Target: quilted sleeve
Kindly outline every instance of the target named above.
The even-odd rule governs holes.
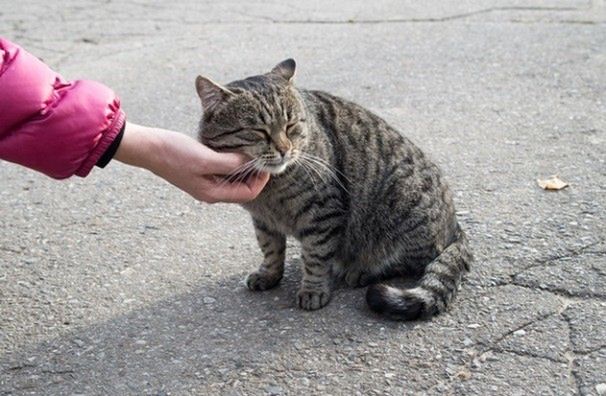
[[[12,162],[34,169],[57,179],[67,178],[73,175],[86,176],[118,135],[125,122],[125,115],[121,109],[119,99],[111,89],[97,82],[85,80],[67,81],[37,58],[18,46],[0,37],[0,158]]]

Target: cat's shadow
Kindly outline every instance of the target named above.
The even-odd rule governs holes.
[[[212,281],[186,293],[178,294],[103,322],[68,331],[63,335],[41,343],[24,346],[12,354],[0,358],[0,369],[5,380],[0,382],[0,393],[17,389],[33,389],[45,394],[60,394],[92,386],[95,394],[99,388],[112,394],[127,394],[143,388],[158,389],[171,381],[189,379],[194,383],[220,382],[242,368],[269,364],[286,349],[335,347],[336,340],[359,343],[374,342],[380,327],[409,327],[414,325],[388,321],[368,311],[364,297],[366,288],[351,289],[338,284],[329,305],[319,311],[305,312],[296,307],[296,294],[300,278],[299,263],[290,263],[280,285],[270,291],[252,293],[243,286],[244,272],[219,281]]]

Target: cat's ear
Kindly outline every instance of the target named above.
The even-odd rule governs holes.
[[[291,82],[295,74],[296,67],[296,63],[294,59],[290,58],[281,62],[272,69],[271,73],[279,76],[286,80],[287,82]]]
[[[204,111],[212,110],[216,105],[230,96],[234,94],[227,89],[207,78],[201,76],[197,76],[195,83],[197,92],[201,100]]]

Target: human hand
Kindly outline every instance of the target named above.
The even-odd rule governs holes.
[[[241,203],[254,199],[261,191],[269,179],[269,173],[256,173],[241,180],[237,177],[227,177],[235,171],[244,167],[248,160],[245,156],[233,153],[218,153],[189,137],[181,133],[127,123],[122,140],[114,158],[122,162],[147,169],[151,171],[197,199],[208,203],[225,202]]]

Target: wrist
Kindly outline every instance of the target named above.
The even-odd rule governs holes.
[[[148,169],[155,173],[160,167],[159,161],[164,157],[161,153],[163,150],[162,140],[154,129],[127,122],[124,131],[122,139],[114,157],[117,160],[130,165]]]
[[[103,154],[97,161],[96,166],[103,168],[107,166],[110,161],[114,158],[118,148],[121,144],[121,143],[126,125],[126,122],[124,122],[118,134]]]

